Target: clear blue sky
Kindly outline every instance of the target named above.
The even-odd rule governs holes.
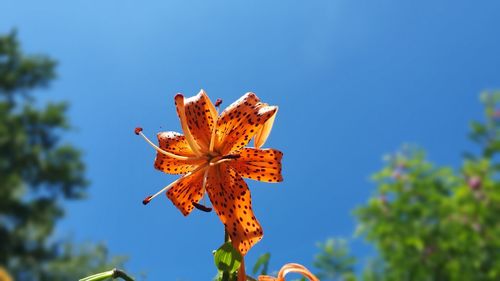
[[[397,149],[404,142],[416,143],[426,148],[431,159],[440,164],[458,165],[461,152],[471,147],[466,138],[468,120],[482,118],[478,95],[482,90],[500,87],[500,1],[334,1],[221,1],[217,0],[149,1],[8,1],[0,0],[0,33],[16,27],[26,52],[47,53],[59,61],[59,78],[49,90],[39,92],[42,100],[68,100],[71,104],[69,116],[76,129],[66,139],[84,150],[91,185],[88,200],[67,204],[67,216],[59,225],[57,237],[71,236],[78,241],[104,241],[114,254],[130,255],[129,270],[135,273],[146,272],[149,280],[209,280],[215,273],[211,252],[224,239],[222,226],[215,214],[196,212],[186,218],[164,197],[145,207],[140,203],[143,198],[176,178],[153,170],[154,151],[131,132],[140,124],[151,137],[159,130],[181,130],[172,100],[176,92],[194,96],[202,87],[213,99],[222,98],[226,106],[247,91],[254,91],[265,101],[279,106],[280,110],[268,146],[284,151],[284,183],[273,185],[249,181],[256,214],[264,229],[264,238],[248,255],[248,264],[253,264],[257,256],[268,251],[272,252],[272,268],[276,269],[286,262],[298,262],[310,265],[316,251],[315,243],[331,236],[351,237],[356,227],[351,210],[365,202],[375,190],[368,176],[382,166],[382,156]],[[370,248],[358,240],[351,245],[362,262],[371,252]]]

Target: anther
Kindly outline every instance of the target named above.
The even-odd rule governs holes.
[[[221,160],[222,159],[237,159],[241,157],[239,154],[227,154],[229,155],[222,156]]]
[[[184,97],[181,93],[177,93],[174,98],[175,102],[177,99],[180,99]]]
[[[134,132],[138,135],[139,135],[148,143],[158,152],[172,158],[180,160],[188,160],[192,158],[185,156],[177,155],[171,152],[166,151],[162,149],[159,147],[146,137],[142,131],[142,128],[138,127],[139,128],[136,128]]]
[[[154,197],[150,196],[148,196],[142,201],[143,205],[147,205],[152,199]]]
[[[215,103],[215,105],[214,103],[215,107],[219,107],[222,103],[223,102],[222,99],[218,98]]]
[[[192,205],[197,209],[204,212],[211,212],[212,210],[212,208],[206,206],[195,202],[192,202]]]

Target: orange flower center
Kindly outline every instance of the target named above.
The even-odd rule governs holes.
[[[209,151],[203,151],[203,154],[199,156],[193,157],[184,156],[173,153],[160,148],[144,135],[142,128],[138,127],[139,128],[135,128],[134,133],[143,137],[156,151],[174,159],[183,160],[205,160],[202,164],[192,171],[184,175],[175,181],[163,188],[159,191],[153,195],[147,196],[143,201],[144,205],[148,204],[151,200],[172,187],[181,179],[186,177],[191,176],[196,173],[204,172],[203,183],[203,193],[207,190],[205,190],[208,174],[209,168],[216,166],[222,163],[232,161],[239,158],[241,156],[238,154],[228,154],[222,156],[220,152],[214,149],[212,143],[214,143],[215,129],[212,135],[212,139]]]

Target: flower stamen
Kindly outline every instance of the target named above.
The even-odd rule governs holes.
[[[192,203],[194,207],[202,211],[207,212],[209,212],[213,209],[211,208],[206,206],[205,196],[203,199],[204,200],[204,204],[203,205],[195,202]],[[202,184],[202,189],[201,193],[204,195],[206,191],[206,186],[208,177],[208,173],[210,169],[206,169],[204,173]]]
[[[208,179],[208,175],[209,169],[206,169],[204,175],[202,185],[202,194],[205,194],[207,181]]]
[[[204,212],[211,212],[212,210],[212,208],[195,202],[192,202],[192,204],[195,208]]]
[[[216,161],[211,161],[209,164],[210,167],[213,167],[222,163],[232,161],[236,159],[232,158],[223,158],[221,159],[220,159]]]
[[[195,160],[199,158],[196,158],[178,155],[175,154],[164,150],[159,147],[146,137],[142,132],[142,128],[139,127],[134,130],[134,131],[136,135],[139,135],[145,139],[156,151],[165,155],[172,158],[180,160],[185,160],[183,161],[190,160]]]
[[[209,165],[203,165],[205,166],[200,166],[194,170],[182,176],[173,182],[163,188],[156,193],[152,195],[148,196],[143,200],[143,204],[146,205],[153,199],[164,192],[168,191],[171,188],[180,181],[180,180],[193,175],[198,172],[203,171],[206,169],[208,169]]]
[[[237,159],[241,157],[239,154],[229,154],[224,156],[220,159]]]

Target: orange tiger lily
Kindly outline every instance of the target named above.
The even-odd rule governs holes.
[[[155,194],[146,198],[142,203],[147,204],[156,196],[166,191],[167,196],[186,217],[195,207],[206,210],[210,209],[198,203],[203,197],[206,191],[215,211],[224,225],[234,247],[244,254],[263,237],[263,231],[252,210],[250,191],[242,177],[267,182],[282,182],[281,167],[282,152],[272,149],[259,149],[265,142],[271,130],[278,108],[261,102],[255,94],[247,93],[228,107],[219,115],[218,111],[202,89],[195,97],[185,98],[179,93],[175,98],[175,104],[184,135],[173,132],[164,132],[157,134],[159,145],[157,146],[144,135],[141,128],[136,128],[136,134],[141,134],[157,151],[154,168],[169,174],[181,174],[182,176]],[[252,138],[254,138],[255,148],[246,147]],[[221,104],[218,99],[215,105]]]
[[[297,273],[302,275],[311,281],[318,281],[320,280],[305,267],[299,264],[293,263],[289,263],[285,265],[279,270],[277,278],[265,275],[262,275],[258,277],[258,281],[285,281],[285,276],[289,273]]]

